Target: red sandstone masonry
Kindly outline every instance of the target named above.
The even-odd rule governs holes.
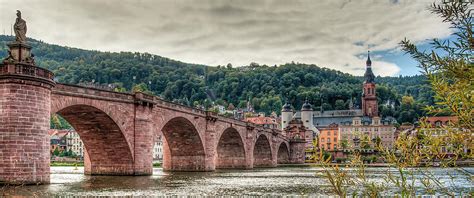
[[[68,120],[79,133],[87,151],[85,158],[85,173],[95,175],[152,175],[152,158],[153,136],[163,135],[164,147],[164,169],[174,171],[211,171],[217,168],[249,168],[263,166],[273,167],[278,163],[296,162],[300,163],[304,162],[304,147],[299,143],[293,144],[277,130],[259,128],[252,124],[208,114],[203,111],[167,102],[154,97],[113,92],[77,86],[57,85],[52,91],[51,99],[47,89],[29,85],[17,81],[0,85],[0,104],[1,108],[0,123],[0,176],[11,178],[25,178],[37,181],[49,182],[49,142],[46,131],[49,126],[49,112],[58,113]],[[32,156],[39,156],[43,160],[33,165],[25,161],[25,155],[31,161]],[[36,177],[31,173],[36,172]]]
[[[148,106],[139,105],[135,105],[135,128],[134,147],[134,175],[152,175],[152,157],[152,153],[154,142],[153,125],[152,118],[152,108]]]
[[[49,115],[50,103],[50,86],[35,81],[12,79],[0,79],[0,182],[18,184],[49,183],[49,138],[48,134],[50,114]]]
[[[277,157],[277,164],[288,164],[290,161],[290,152],[288,147],[286,143],[284,142],[282,142],[278,148]]]
[[[271,146],[270,141],[267,136],[262,134],[258,137],[256,142],[255,145],[253,153],[254,161],[254,167],[270,167],[274,166],[273,161],[272,163],[273,158]]]
[[[218,141],[217,152],[217,157],[216,168],[245,168],[247,167],[245,150],[243,141],[240,135],[236,129],[232,128],[227,128],[222,135]]]

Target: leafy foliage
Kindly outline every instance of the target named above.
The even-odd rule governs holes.
[[[231,103],[235,106],[241,108],[246,106],[247,100],[251,100],[255,110],[269,114],[273,111],[279,112],[283,103],[288,100],[295,108],[299,109],[306,97],[315,106],[323,106],[324,110],[348,109],[351,102],[360,107],[360,101],[363,78],[321,67],[293,62],[277,66],[260,65],[256,63],[241,67],[233,67],[230,63],[226,66],[209,67],[202,65],[184,63],[159,56],[146,53],[121,52],[117,53],[93,51],[48,44],[34,39],[29,39],[38,64],[54,72],[58,82],[71,84],[92,83],[114,87],[114,90],[122,92],[129,90],[149,92],[172,101],[192,106],[209,106],[214,102],[227,106]],[[376,77],[377,90],[381,112],[383,116],[390,115],[404,121],[412,121],[424,113],[419,105],[433,104],[431,91],[425,77],[420,76],[400,77]],[[401,109],[401,98],[407,94],[413,97],[416,103],[408,109]],[[0,57],[6,56],[6,44],[15,38],[7,36],[0,36]],[[386,105],[389,100],[393,103],[393,108]]]
[[[435,95],[434,100],[435,104],[426,106],[428,113],[437,115],[442,114],[449,114],[457,117],[458,121],[434,128],[432,124],[423,119],[420,123],[420,128],[415,131],[400,134],[395,143],[394,149],[383,148],[379,143],[376,149],[380,152],[383,159],[389,166],[383,182],[374,182],[374,180],[367,179],[365,165],[360,159],[360,154],[356,152],[347,166],[355,169],[342,169],[337,165],[333,165],[321,157],[315,157],[325,169],[324,175],[331,184],[333,192],[344,197],[348,194],[354,184],[363,187],[356,190],[352,189],[356,196],[377,197],[395,193],[401,197],[413,197],[420,196],[420,193],[438,196],[442,195],[451,197],[473,195],[472,193],[454,185],[454,180],[460,174],[452,174],[448,170],[445,174],[450,178],[450,182],[442,182],[440,176],[435,176],[430,168],[434,166],[447,167],[454,167],[458,172],[462,172],[456,165],[461,161],[472,162],[473,156],[472,152],[474,121],[473,117],[474,109],[473,87],[474,77],[473,48],[474,48],[472,8],[472,3],[457,1],[450,1],[439,4],[434,3],[430,8],[432,12],[442,17],[444,21],[450,23],[454,32],[453,36],[456,40],[448,41],[433,40],[431,50],[422,52],[412,43],[406,39],[400,43],[404,50],[420,63],[420,67],[428,79]],[[416,103],[415,97],[403,95],[401,108],[410,111]],[[472,177],[466,173],[467,178],[472,182]]]

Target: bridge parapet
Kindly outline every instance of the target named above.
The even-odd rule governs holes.
[[[162,107],[169,109],[177,110],[178,111],[191,113],[195,115],[198,115],[204,117],[206,116],[206,111],[199,109],[190,107],[180,104],[169,101],[167,101],[157,96],[153,96],[154,98],[153,100],[157,106]]]
[[[240,120],[217,115],[218,120],[223,122],[230,123],[235,124],[233,125],[246,126],[244,127],[248,126],[252,126],[255,127],[257,126],[252,123],[247,122]]]
[[[246,122],[244,121],[217,115],[216,113],[191,107],[165,100],[157,96],[146,94],[141,92],[131,93],[127,93],[117,92],[95,88],[88,87],[77,85],[61,84],[57,84],[53,91],[53,93],[64,95],[76,96],[89,98],[103,100],[113,101],[138,104],[152,107],[154,106],[192,114],[205,118],[209,121],[216,122],[222,122],[231,124],[237,126],[245,127],[249,130],[259,132],[266,133],[283,140],[287,141],[290,139],[283,135],[281,129],[275,129],[265,128],[252,123]]]
[[[5,62],[4,64],[0,65],[0,75],[11,75],[28,76],[38,78],[51,82],[53,81],[54,75],[52,72],[46,69],[29,64],[21,63],[16,63],[12,64],[8,63]]]
[[[129,93],[124,93],[105,90],[95,88],[87,87],[76,85],[64,84],[60,84],[58,83],[52,92],[55,93],[63,95],[77,96],[89,98],[100,99],[105,100],[118,101],[128,103],[133,103],[134,101],[134,95],[133,95]]]

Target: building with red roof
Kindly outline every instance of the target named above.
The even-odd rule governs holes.
[[[271,117],[266,117],[263,115],[259,115],[256,117],[249,117],[245,119],[245,121],[256,124],[256,125],[261,126],[265,128],[276,129],[280,128],[278,123],[277,118]]]

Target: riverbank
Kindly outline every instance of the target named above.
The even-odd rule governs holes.
[[[317,163],[306,163],[304,164],[281,164],[277,166],[279,167],[322,167],[322,165]],[[388,167],[391,165],[384,163],[375,163],[371,164],[364,164],[368,167]],[[332,163],[329,165],[335,165],[344,166],[349,164],[339,163]]]
[[[0,190],[0,197],[110,197],[142,197],[146,196],[159,197],[184,197],[188,196],[199,197],[205,196],[216,197],[222,196],[237,197],[241,196],[256,197],[326,197],[337,196],[332,193],[332,188],[326,178],[314,174],[325,171],[319,167],[290,167],[262,168],[244,171],[240,170],[224,170],[212,172],[169,172],[159,168],[153,168],[153,176],[137,177],[109,176],[84,176],[82,168],[66,167],[51,167],[51,184],[47,185],[15,186],[10,186]],[[448,183],[456,193],[465,195],[470,192],[473,187],[469,174],[457,174],[457,169],[449,168],[432,168],[431,173],[443,183]],[[384,182],[387,168],[368,168],[366,175],[372,182]],[[386,186],[389,188],[382,195],[388,196],[393,195],[398,189],[392,186]],[[465,168],[468,173],[474,173],[474,168]],[[357,190],[359,186],[354,186],[353,190]],[[456,175],[452,178],[447,175]],[[422,191],[417,195],[423,195]],[[420,183],[417,187],[422,187]]]
[[[72,167],[76,166],[78,167],[82,167],[84,166],[84,162],[50,162],[50,166],[53,167],[69,167],[73,166]],[[161,163],[153,163],[153,167],[156,168],[157,168],[161,167]]]
[[[53,167],[71,166],[75,166],[80,167],[84,166],[84,163],[82,162],[50,162],[50,166]]]
[[[277,166],[279,167],[322,167],[322,165],[317,163],[305,163],[303,164],[281,164]],[[460,162],[456,162],[456,167],[473,167],[474,165],[474,161],[458,161]],[[363,164],[367,167],[390,167],[391,165],[387,163],[372,163],[368,164]],[[335,165],[344,166],[349,164],[343,163],[330,163],[330,165]],[[430,167],[439,167],[439,164],[438,166],[435,165]],[[423,164],[419,166],[421,167],[425,167]]]

